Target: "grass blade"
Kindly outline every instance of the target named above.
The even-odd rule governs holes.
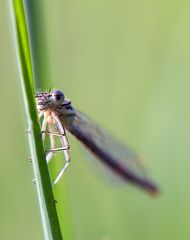
[[[17,59],[19,66],[20,75],[22,91],[24,99],[25,107],[26,112],[28,121],[29,129],[29,141],[32,158],[33,165],[36,182],[38,196],[41,215],[43,226],[44,231],[45,239],[52,240],[56,239],[57,240],[63,239],[61,233],[54,200],[50,179],[48,169],[45,158],[42,140],[41,137],[41,132],[36,111],[36,107],[34,97],[34,83],[32,65],[30,49],[27,27],[25,17],[25,13],[22,0],[11,0],[10,2],[12,13],[14,34],[16,39]]]

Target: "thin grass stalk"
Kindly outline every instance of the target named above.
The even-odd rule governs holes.
[[[22,91],[29,129],[28,128],[29,134],[29,142],[33,166],[36,183],[38,197],[40,210],[42,221],[45,239],[50,240],[59,240],[63,239],[60,228],[54,199],[47,164],[45,158],[44,150],[41,135],[41,131],[37,115],[35,102],[34,95],[34,81],[32,65],[30,48],[27,28],[25,15],[25,11],[22,0],[10,0],[10,6],[12,14],[14,36],[15,38],[17,54],[17,60],[19,68],[21,84]]]

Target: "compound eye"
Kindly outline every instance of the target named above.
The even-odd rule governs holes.
[[[62,92],[58,90],[57,90],[53,92],[52,97],[53,100],[56,105],[58,105],[62,103],[63,103],[64,99],[65,101],[65,97],[63,93],[64,92]]]

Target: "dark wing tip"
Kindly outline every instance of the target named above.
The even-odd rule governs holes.
[[[147,190],[150,195],[154,197],[158,196],[160,193],[160,189],[158,188],[159,187],[151,183],[148,187]]]

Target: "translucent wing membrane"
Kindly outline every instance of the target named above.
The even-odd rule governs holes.
[[[58,90],[53,91],[55,92],[36,93],[35,97],[36,97],[37,108],[39,113],[39,118],[43,116],[42,128],[43,138],[45,133],[49,134],[51,147],[46,158],[47,162],[49,162],[53,156],[54,153],[58,151],[63,151],[65,156],[66,163],[58,175],[53,184],[53,187],[63,175],[70,161],[69,146],[66,135],[65,128],[73,134],[78,140],[82,142],[85,147],[98,159],[114,173],[124,180],[133,184],[151,193],[157,193],[158,189],[156,185],[145,176],[140,157],[128,147],[122,144],[116,140],[104,130],[97,126],[96,124],[83,114],[73,108],[70,100],[66,99],[63,93]],[[55,136],[58,136],[61,144],[61,148],[56,145]],[[50,132],[54,130],[50,127],[54,125],[55,132]],[[46,131],[47,124],[50,131]]]
[[[69,116],[62,118],[63,123],[68,130],[89,149],[103,164],[107,166],[116,174],[123,179],[140,187],[152,193],[157,193],[157,186],[151,181],[147,179],[143,170],[140,157],[128,147],[123,145],[115,139],[109,134],[98,126],[86,116],[82,113],[74,109],[74,115],[69,117]]]

